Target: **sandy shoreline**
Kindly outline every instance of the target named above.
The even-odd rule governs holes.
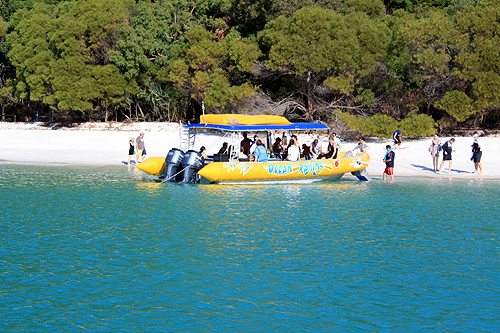
[[[180,146],[179,123],[86,123],[70,128],[60,128],[56,129],[44,127],[42,123],[16,123],[0,122],[2,137],[0,141],[0,162],[13,164],[18,163],[85,165],[108,165],[123,166],[128,157],[128,142],[130,138],[137,137],[140,132],[144,132],[148,156],[165,156],[169,150]],[[497,151],[500,143],[500,137],[479,137],[483,152],[482,163],[484,171],[481,175],[473,174],[474,166],[470,160],[472,137],[457,137],[454,146],[452,173],[448,174],[448,162],[444,165],[442,174],[436,174],[432,169],[432,160],[428,149],[432,138],[406,140],[403,136],[403,149],[395,150],[395,178],[401,177],[451,179],[488,180],[500,180],[500,170],[496,167],[500,162],[500,155]],[[374,179],[381,178],[385,165],[382,161],[386,144],[392,144],[391,140],[368,140],[368,151],[372,160],[367,170]],[[213,136],[198,137],[194,147],[206,146],[209,154],[216,152],[221,146],[220,138]],[[342,150],[352,149],[357,142],[342,142]],[[310,138],[298,136],[301,143],[309,143]],[[442,137],[443,144],[450,137]]]

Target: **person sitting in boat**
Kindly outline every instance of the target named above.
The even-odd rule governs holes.
[[[250,146],[249,152],[248,154],[249,156],[254,153],[256,147],[257,135],[254,135],[253,140]]]
[[[366,153],[367,151],[367,146],[363,137],[359,138],[359,143],[351,150],[349,151],[352,152],[354,150],[359,149],[360,151],[361,152]]]
[[[230,153],[228,151],[228,143],[226,142],[224,142],[218,153],[219,154],[226,154]]]
[[[321,152],[321,146],[319,143],[318,139],[315,139],[311,144],[310,148],[311,154],[313,159],[316,159]]]
[[[327,152],[319,155],[318,158],[319,159],[330,159],[328,158],[336,159],[338,154],[338,150],[337,145],[335,141],[333,136],[330,136],[329,139],[329,143]]]
[[[206,149],[205,146],[202,146],[200,149],[199,153],[201,154],[203,158],[208,159],[208,157],[206,153]]]
[[[284,152],[283,146],[282,146],[281,142],[282,142],[281,138],[277,137],[272,147],[272,149],[273,155],[281,159],[282,159],[282,155]]]
[[[252,155],[254,161],[257,162],[268,162],[268,156],[267,151],[265,147],[260,139],[259,138],[256,142],[256,147]]]
[[[302,153],[305,160],[311,160],[313,155],[310,149],[310,147],[305,144],[303,144],[302,147]]]
[[[235,150],[233,145],[230,145],[228,149],[228,154],[229,154],[231,159],[238,159],[239,155],[239,153]]]
[[[294,138],[291,138],[290,140],[290,144],[288,148],[288,151],[286,159],[288,161],[292,161],[294,162],[300,160],[300,151],[298,147]]]
[[[295,143],[294,144],[299,148],[299,152],[301,151],[301,147],[300,147],[297,135],[293,134],[295,135],[292,135],[292,139],[293,138]]]
[[[251,141],[247,136],[247,134],[245,131],[243,134],[243,139],[240,144],[241,147],[243,147],[243,153],[248,156],[250,152],[250,148],[252,143],[252,139]]]
[[[238,158],[240,161],[244,160],[248,160],[248,156],[245,154],[244,153],[244,149],[245,148],[241,147],[240,152]]]

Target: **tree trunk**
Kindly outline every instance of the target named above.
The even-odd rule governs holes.
[[[143,112],[141,108],[139,103],[137,103],[138,110],[139,110],[141,115],[143,119],[143,121],[145,117]]]
[[[308,120],[311,121],[312,121],[312,87],[311,88],[312,82],[311,77],[311,73],[309,70],[308,74],[307,83],[307,90],[308,108]]]

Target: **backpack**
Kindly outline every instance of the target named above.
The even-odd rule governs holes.
[[[443,147],[446,143],[445,144],[441,143],[438,145],[438,152],[440,152],[445,148]]]

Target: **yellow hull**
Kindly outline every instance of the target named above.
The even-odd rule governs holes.
[[[364,152],[352,157],[342,157],[335,160],[331,159],[309,160],[294,162],[280,161],[258,162],[214,162],[207,165],[197,173],[211,182],[219,182],[223,183],[234,182],[264,182],[300,181],[330,179],[339,179],[345,173],[360,171],[366,169],[370,161],[370,156]]]
[[[141,163],[137,165],[137,168],[149,174],[154,175],[161,175],[164,170],[166,166],[165,157],[150,157]]]

